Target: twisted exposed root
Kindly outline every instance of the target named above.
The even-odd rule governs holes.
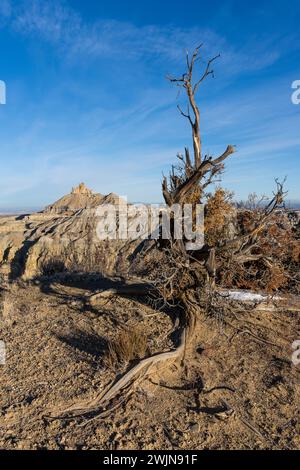
[[[150,372],[154,366],[166,361],[179,359],[184,354],[186,339],[186,329],[184,329],[181,335],[179,344],[176,349],[151,356],[142,360],[119,379],[110,384],[107,389],[102,392],[94,399],[88,402],[83,403],[79,406],[78,405],[66,409],[63,413],[58,416],[44,416],[48,419],[70,419],[95,414],[100,415],[104,414],[107,415],[107,413],[110,404],[121,395],[121,401],[124,402],[141,380],[143,380]],[[113,408],[118,407],[113,404]]]
[[[58,416],[48,416],[47,419],[71,419],[85,416],[90,418],[89,421],[97,417],[107,416],[108,413],[117,408],[126,401],[140,382],[151,373],[153,367],[170,360],[174,361],[185,356],[187,339],[192,337],[195,327],[197,317],[192,299],[188,294],[184,294],[184,304],[190,309],[188,314],[185,315],[185,320],[179,342],[178,346],[172,350],[155,354],[142,360],[137,364],[126,372],[122,377],[114,381],[104,390],[97,395],[93,400],[82,402],[71,407],[65,410]],[[137,283],[139,284],[132,284],[112,289],[108,289],[93,295],[89,297],[89,301],[92,305],[103,299],[108,299],[117,295],[148,295],[150,290],[154,291],[153,287],[146,284]]]

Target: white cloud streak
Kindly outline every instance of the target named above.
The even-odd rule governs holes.
[[[117,58],[125,57],[129,60],[139,59],[144,56],[175,62],[181,61],[183,51],[194,48],[202,40],[205,44],[205,55],[208,57],[222,51],[222,62],[225,72],[228,66],[231,75],[250,70],[259,70],[276,62],[284,49],[285,45],[275,36],[261,42],[258,37],[250,44],[246,44],[238,49],[230,45],[226,39],[209,28],[184,28],[173,25],[158,26],[152,25],[137,26],[131,23],[113,20],[98,20],[90,24],[85,23],[80,15],[64,2],[59,1],[33,0],[20,1],[16,6],[11,6],[8,0],[3,0],[0,4],[0,16],[1,14],[1,4],[3,12],[11,16],[11,25],[18,32],[22,34],[36,36],[55,45],[69,60],[75,60],[79,55],[92,58],[102,57]]]

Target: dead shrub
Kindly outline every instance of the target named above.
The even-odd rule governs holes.
[[[134,360],[143,358],[146,354],[147,350],[147,338],[141,327],[134,327],[130,329],[124,329],[120,331],[116,338],[108,341],[107,351],[103,359],[104,364],[109,368],[120,368]]]

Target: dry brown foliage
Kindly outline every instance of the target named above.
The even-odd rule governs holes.
[[[266,225],[261,231],[252,252],[258,256],[263,255],[265,259],[261,258],[244,264],[238,262],[232,257],[224,256],[219,260],[219,266],[218,279],[221,285],[229,288],[234,287],[256,290],[257,289],[272,292],[279,290],[293,292],[297,292],[297,288],[299,281],[300,240],[295,223],[289,217],[287,212],[283,211],[277,211],[272,216]],[[252,230],[260,216],[261,210],[257,209],[250,210],[238,210],[237,227],[242,233]]]
[[[215,194],[210,194],[205,208],[205,239],[206,243],[212,246],[217,244],[220,240],[228,238],[228,225],[234,217],[236,212],[232,202],[232,193],[229,192],[220,187],[216,189]]]

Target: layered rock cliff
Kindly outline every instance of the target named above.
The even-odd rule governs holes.
[[[25,216],[9,217],[0,217],[0,272],[13,278],[21,277],[27,279],[66,270],[79,271],[94,271],[112,274],[125,272],[128,268],[130,255],[134,252],[140,242],[139,240],[101,240],[97,235],[97,224],[99,220],[97,208],[105,204],[118,204],[119,198],[116,194],[112,193],[108,195],[95,194],[82,183],[77,188],[73,188],[70,193],[47,207],[44,211]]]

